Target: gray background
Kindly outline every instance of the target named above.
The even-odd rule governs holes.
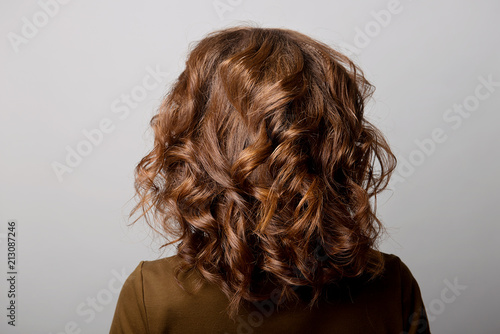
[[[63,333],[74,325],[83,333],[107,333],[123,279],[142,261],[173,254],[173,248],[162,254],[155,250],[159,243],[143,224],[128,229],[126,217],[133,204],[133,167],[152,145],[152,134],[147,125],[167,87],[183,68],[189,44],[212,30],[250,21],[262,26],[293,28],[342,49],[358,63],[377,90],[366,110],[371,120],[386,134],[399,160],[398,176],[379,200],[378,214],[391,233],[382,240],[381,250],[398,255],[409,266],[420,285],[433,333],[500,333],[498,314],[500,308],[499,275],[498,175],[499,159],[500,46],[498,42],[500,1],[432,1],[428,0],[374,1],[264,1],[234,0],[206,1],[67,1],[4,1],[0,5],[1,30],[0,171],[0,237],[2,277],[6,277],[6,233],[8,219],[18,220],[18,275],[17,327],[6,326],[6,279],[1,279],[1,333]],[[58,179],[53,163],[66,164],[67,153],[78,148],[87,154]],[[107,133],[95,144],[85,146],[84,130],[94,130],[104,123]],[[157,70],[163,72],[154,81],[147,73]],[[455,283],[461,286],[457,291],[447,288]]]

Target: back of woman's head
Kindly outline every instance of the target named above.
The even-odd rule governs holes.
[[[233,317],[242,302],[266,299],[270,295],[258,293],[258,286],[266,279],[276,287],[284,301],[300,300],[293,287],[309,286],[312,292],[311,306],[319,300],[323,286],[346,277],[357,277],[365,273],[373,279],[383,268],[383,256],[375,249],[383,227],[376,215],[370,199],[385,188],[396,165],[396,159],[383,136],[364,116],[364,106],[374,89],[357,66],[347,57],[325,44],[293,30],[249,27],[233,27],[212,33],[197,43],[188,56],[185,69],[172,86],[151,123],[155,136],[154,148],[136,167],[136,191],[140,200],[131,215],[140,208],[148,224],[168,240],[162,247],[178,242],[177,251],[181,265],[175,274],[193,267],[207,280],[218,285],[230,300],[228,309]]]

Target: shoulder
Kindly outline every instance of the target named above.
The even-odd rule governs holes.
[[[177,254],[171,256],[153,260],[147,260],[141,261],[130,275],[127,281],[137,283],[141,282],[143,284],[159,282],[164,286],[167,284],[175,282],[175,271],[180,260]],[[410,269],[400,257],[391,253],[380,252],[384,260],[384,269],[379,279],[387,281],[397,282],[404,286],[417,283]],[[180,273],[179,278],[183,283],[188,283],[192,281],[196,273],[191,271],[187,274]]]
[[[174,277],[175,264],[179,261],[176,255],[170,257],[149,261],[140,261],[124,282],[118,300],[111,326],[110,333],[134,333],[165,332],[163,327],[158,328],[169,315],[168,308],[177,300],[183,300],[180,288],[179,289]]]
[[[142,274],[142,269],[144,262],[145,261],[140,261],[138,265],[135,268],[129,275],[125,280],[123,284],[121,294],[128,293],[135,290],[142,290],[143,279]]]
[[[121,289],[110,329],[110,334],[114,333],[136,332],[149,333],[146,309],[144,303],[142,267],[145,261],[141,261],[128,277],[125,280]]]
[[[139,262],[135,268],[129,275],[124,282],[122,290],[122,294],[133,295],[140,295],[145,302],[150,298],[150,292],[167,292],[171,293],[176,290],[177,283],[175,277],[175,269],[180,260],[177,255],[175,255],[154,260],[143,260]],[[185,274],[179,276],[182,280],[187,281]]]
[[[143,274],[152,275],[159,275],[172,274],[176,266],[179,262],[178,255],[174,255],[162,258],[154,260],[147,260],[141,261]]]
[[[384,270],[381,275],[382,280],[385,280],[391,282],[390,284],[397,288],[404,294],[410,293],[414,293],[413,289],[414,290],[419,290],[418,284],[412,272],[407,264],[398,256],[394,254],[381,252],[384,258]]]
[[[192,319],[194,324],[201,317],[206,317],[207,312],[214,312],[214,310],[223,310],[226,305],[227,300],[224,294],[214,285],[204,282],[200,274],[195,270],[191,270],[185,273],[181,271],[176,278],[176,272],[177,266],[181,261],[180,257],[175,255],[155,260],[142,261],[137,270],[141,273],[134,277],[141,278],[143,301],[148,322],[152,332],[159,333],[169,332],[169,326],[181,322],[186,322],[186,319]]]
[[[386,263],[384,273],[386,277],[391,276],[395,277],[399,281],[404,297],[409,295],[413,295],[418,294],[420,297],[420,291],[419,286],[415,277],[407,264],[399,257],[393,254],[383,254],[387,262]]]
[[[200,283],[204,286],[206,285],[201,276],[196,270],[192,269],[186,272],[180,272],[176,276],[178,266],[181,262],[180,256],[175,255],[154,260],[141,261],[140,269],[144,295],[144,299],[146,306],[160,303],[166,307],[177,307],[178,303],[182,303],[194,297],[196,291],[195,287]]]
[[[158,276],[165,276],[171,274],[173,274],[175,266],[178,261],[177,255],[172,256],[154,260],[143,260],[139,262],[135,268],[129,275],[125,281],[123,285],[133,285],[141,283],[141,285],[144,281],[145,277]]]
[[[141,273],[143,278],[143,282],[145,285],[158,286],[162,288],[169,287],[173,290],[175,290],[175,286],[178,286],[176,276],[177,268],[181,261],[179,255],[174,255],[154,260],[149,260],[141,261]],[[194,278],[199,276],[195,270],[190,270],[187,272],[180,272],[178,276],[177,275],[178,281],[188,285],[194,281]]]
[[[403,322],[404,333],[430,333],[429,324],[426,311],[421,292],[420,287],[415,277],[406,263],[402,261],[399,257],[393,254],[384,254],[384,258],[387,260],[385,268],[385,276],[388,277],[392,276],[394,281],[397,285],[398,294],[401,305],[401,310]]]
[[[357,286],[360,294],[366,293],[368,290],[370,296],[374,298],[377,296],[386,300],[401,301],[407,292],[413,290],[414,286],[418,285],[412,273],[408,267],[399,256],[390,253],[378,252],[382,255],[383,261],[383,269],[381,273],[375,277],[368,274],[348,281],[350,285],[355,287]]]
[[[399,270],[400,265],[402,261],[401,258],[394,254],[390,253],[380,252],[382,255],[383,256],[386,267],[386,269],[392,270],[396,269]]]
[[[383,256],[384,260],[384,270],[382,274],[384,277],[390,276],[399,278],[402,282],[406,282],[414,280],[414,276],[408,266],[404,263],[400,257],[392,253],[388,253],[380,252]]]

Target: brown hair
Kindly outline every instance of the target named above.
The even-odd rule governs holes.
[[[148,225],[168,240],[160,248],[178,242],[177,251],[181,263],[174,274],[194,268],[208,281],[219,286],[229,299],[228,314],[234,319],[242,302],[268,299],[270,294],[258,293],[258,284],[266,279],[277,287],[284,301],[297,301],[301,299],[293,287],[304,286],[311,288],[310,308],[317,303],[324,286],[345,277],[358,277],[365,273],[372,279],[383,271],[383,256],[376,248],[383,227],[369,199],[386,188],[397,161],[381,132],[364,118],[364,104],[375,90],[352,60],[325,44],[293,30],[239,26],[212,32],[196,44],[189,54],[184,70],[173,84],[150,123],[155,135],[153,149],[140,161],[135,170],[135,188],[139,201],[129,216],[142,207],[142,214],[132,224],[144,215]],[[168,241],[170,235],[177,239]]]

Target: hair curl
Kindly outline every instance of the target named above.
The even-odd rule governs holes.
[[[159,248],[178,242],[177,251],[180,263],[175,272],[177,281],[180,272],[195,268],[204,279],[219,286],[229,299],[228,314],[234,320],[242,303],[263,300],[271,296],[258,287],[266,280],[279,290],[280,302],[301,300],[296,287],[309,287],[311,292],[309,308],[319,301],[323,287],[344,277],[358,277],[365,272],[372,279],[383,271],[383,255],[375,249],[383,227],[369,200],[386,188],[397,161],[380,131],[364,118],[364,105],[374,90],[361,71],[349,58],[325,44],[293,30],[239,26],[212,32],[191,49],[184,70],[173,84],[150,123],[155,135],[153,149],[136,165],[134,186],[139,199],[130,216],[142,207],[142,214],[132,224],[144,216],[148,225],[167,239],[171,236],[177,237]]]

